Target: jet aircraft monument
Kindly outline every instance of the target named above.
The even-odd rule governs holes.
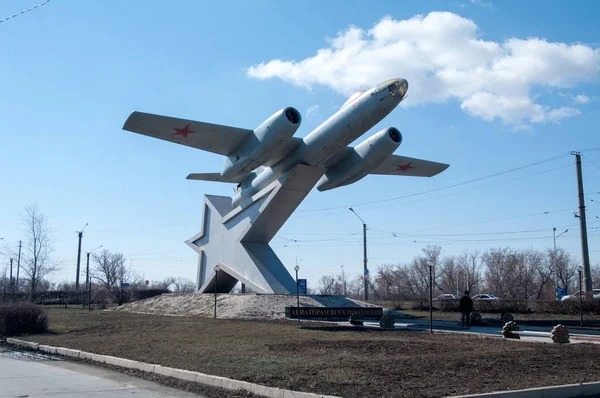
[[[197,286],[198,292],[229,292],[239,280],[261,293],[290,293],[296,290],[294,280],[269,246],[269,242],[313,187],[323,191],[354,183],[370,174],[431,177],[445,170],[450,165],[393,154],[402,142],[402,135],[396,127],[384,128],[354,147],[348,146],[388,115],[407,96],[408,82],[404,79],[391,79],[367,90],[356,92],[329,118],[303,138],[293,137],[302,122],[300,113],[294,107],[287,107],[276,112],[254,130],[214,124],[133,111],[123,128],[130,131],[226,156],[222,172],[188,174],[188,179],[237,184],[233,198],[205,194],[202,231],[185,242],[199,254]],[[217,264],[222,272],[218,276],[214,269]]]

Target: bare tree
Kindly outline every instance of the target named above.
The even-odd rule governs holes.
[[[541,263],[537,270],[538,276],[537,275],[538,290],[536,298],[538,300],[554,300],[556,296],[554,289],[556,288],[555,273],[554,254],[555,254],[553,250],[547,250],[545,255],[540,253],[542,256]]]
[[[457,258],[457,261],[460,272],[459,279],[459,286],[462,286],[464,290],[473,292],[481,290],[482,279],[481,272],[482,265],[481,264],[479,253],[475,251],[473,252],[465,251],[461,256]]]
[[[6,294],[10,292],[9,283],[8,270],[8,266],[4,266],[0,274],[0,285],[2,288],[3,300],[1,301],[6,301]]]
[[[424,299],[429,295],[429,266],[425,257],[416,257],[408,264],[398,265],[396,274],[397,276],[400,289],[406,292],[411,298]]]
[[[350,277],[347,281],[347,296],[357,299],[363,299],[364,295],[364,278],[362,274],[358,274],[354,278]],[[373,290],[372,283],[371,285],[369,277],[367,277],[367,282],[370,287],[371,291]],[[348,275],[345,276],[348,278]]]
[[[458,261],[454,256],[449,256],[451,257],[446,257],[441,260],[438,272],[438,287],[442,292],[447,293],[452,293],[456,292],[459,293],[460,280],[461,268]],[[462,273],[464,274],[464,270]]]
[[[173,279],[173,286],[172,291],[176,293],[191,293],[195,292],[196,286],[196,284],[191,280],[187,278],[179,277],[177,277]]]
[[[327,275],[323,275],[319,280],[319,290],[320,294],[325,295],[330,295],[335,294],[336,289],[335,276]]]
[[[398,286],[396,282],[394,264],[383,264],[377,268],[377,272],[374,279],[374,283],[373,294],[377,297],[384,300],[393,300]]]
[[[596,288],[600,288],[600,263],[591,267],[592,281],[592,286]]]
[[[554,260],[555,268],[558,278],[560,287],[567,288],[568,291],[577,290],[577,265],[568,252],[561,248],[558,248],[556,251]],[[553,255],[554,251],[548,255]]]
[[[191,280],[186,278],[180,277],[167,277],[163,280],[158,282],[153,282],[152,285],[159,288],[171,290],[174,293],[191,293],[195,292],[196,288],[195,283]]]
[[[49,226],[47,217],[35,205],[25,206],[25,212],[21,217],[24,228],[25,238],[21,261],[21,268],[29,279],[31,296],[34,297],[39,282],[48,274],[58,269],[57,265],[51,261],[50,255],[53,251],[50,234],[51,230]]]
[[[91,276],[105,286],[107,292],[113,292],[119,288],[121,283],[126,280],[129,272],[125,264],[125,256],[121,253],[112,253],[106,249],[104,249],[98,254],[94,254],[93,259],[95,263],[94,269]]]

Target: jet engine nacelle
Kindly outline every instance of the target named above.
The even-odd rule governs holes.
[[[284,147],[295,133],[301,124],[301,117],[299,112],[293,107],[287,107],[276,112],[259,126],[254,131],[252,135],[233,153],[225,160],[225,164],[221,174],[224,179],[231,179],[237,176],[249,173],[253,170],[262,165],[273,154]]]
[[[391,127],[378,132],[357,146],[337,163],[330,167],[317,183],[317,190],[323,191],[350,184],[359,180],[364,177],[372,170],[393,153],[400,145],[402,141],[402,135],[398,129]]]

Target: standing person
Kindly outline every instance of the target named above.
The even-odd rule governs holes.
[[[473,301],[469,296],[470,292],[466,290],[461,298],[459,304],[459,308],[461,312],[461,327],[470,327],[470,314],[473,309]]]

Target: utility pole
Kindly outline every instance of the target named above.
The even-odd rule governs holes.
[[[349,210],[355,214],[360,220],[363,224],[363,249],[364,255],[363,253],[364,272],[363,276],[364,286],[364,301],[368,301],[368,274],[369,272],[367,266],[367,225],[350,206]]]
[[[10,258],[10,270],[9,285],[11,293],[12,294],[14,298],[14,293],[13,268],[13,258]]]
[[[16,284],[16,288],[18,292],[19,284],[19,276],[20,264],[21,254],[22,242],[20,239],[19,243],[19,247],[17,263],[17,267]]]
[[[88,224],[87,222],[81,231],[76,231],[77,234],[78,232],[78,253],[77,257],[76,276],[76,283],[75,287],[77,291],[79,288],[80,269],[81,251],[81,246],[83,231]]]
[[[576,151],[570,153],[576,157],[576,163],[578,187],[579,209],[580,229],[582,253],[582,259],[584,271],[584,289],[586,296],[591,299],[593,294],[592,287],[591,270],[590,265],[587,232],[587,228],[585,212],[585,207],[583,183],[582,173],[581,158],[580,152],[574,152]]]

